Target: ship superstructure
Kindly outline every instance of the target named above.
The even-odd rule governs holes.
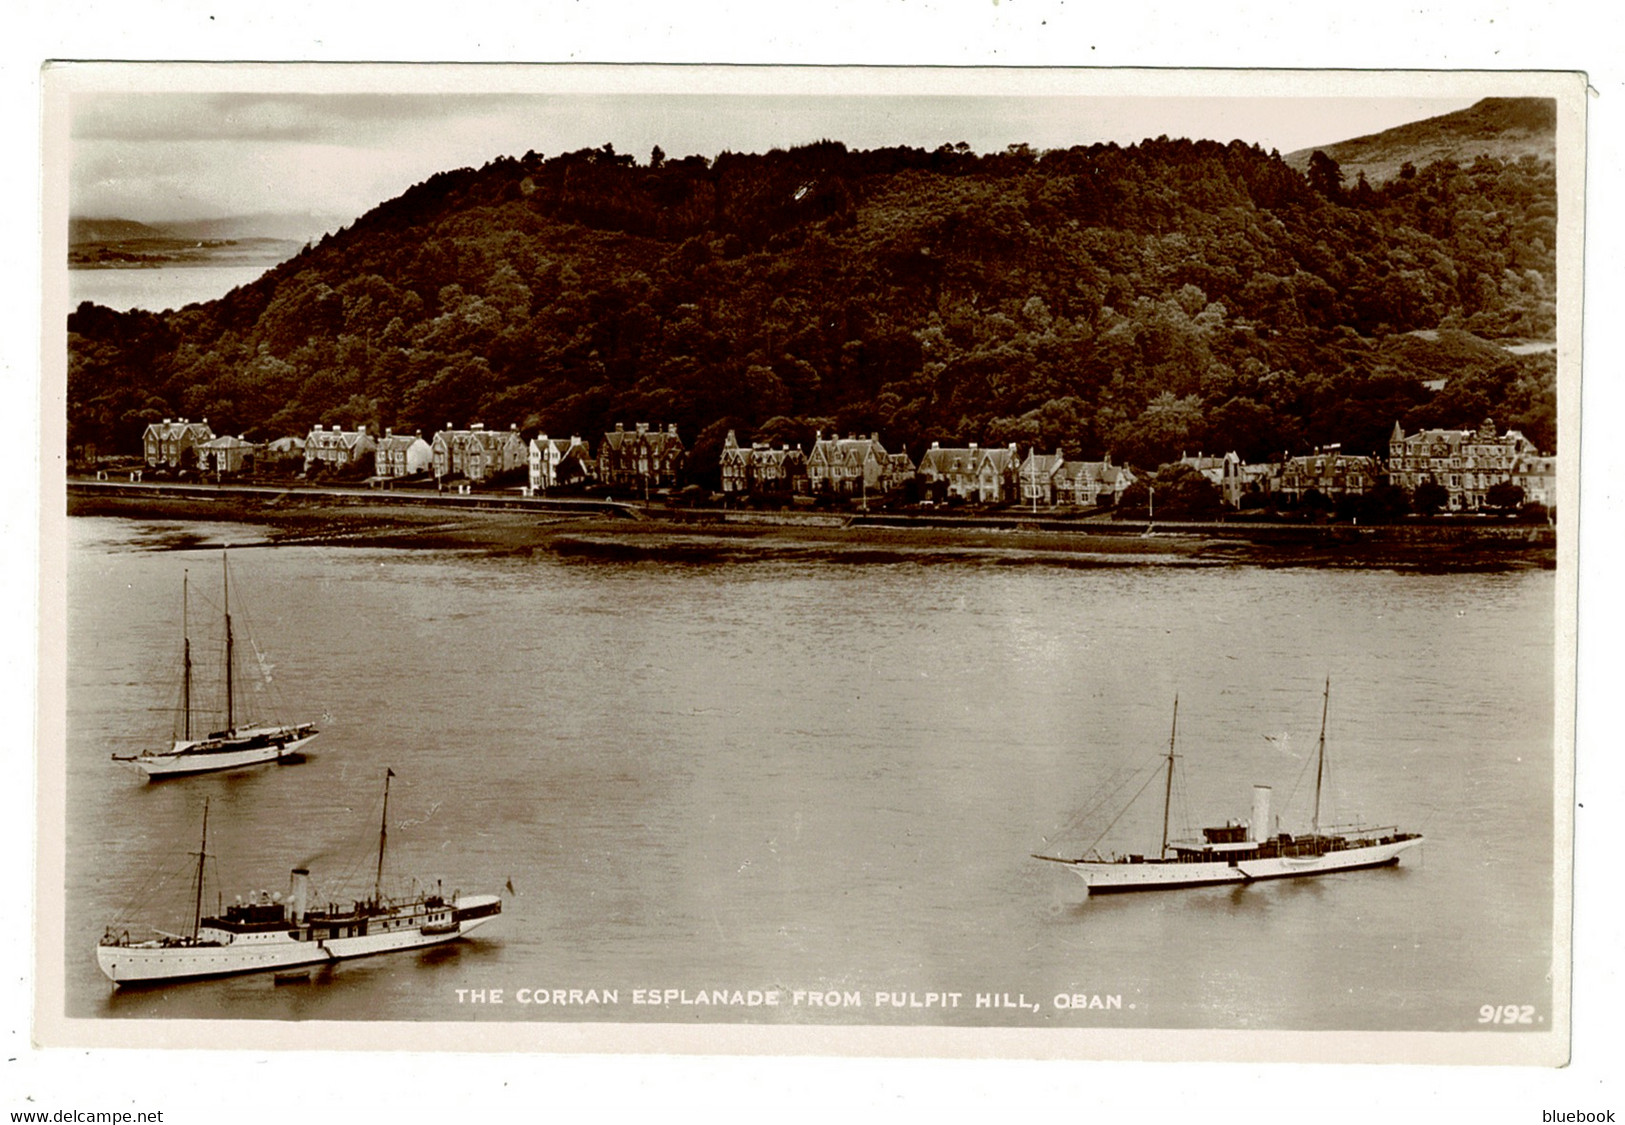
[[[1267,879],[1302,877],[1396,864],[1402,853],[1425,842],[1421,834],[1390,827],[1341,826],[1321,827],[1321,791],[1325,772],[1326,722],[1329,697],[1329,679],[1325,690],[1317,764],[1314,812],[1310,832],[1297,835],[1272,830],[1271,787],[1257,784],[1253,790],[1251,817],[1203,829],[1200,839],[1170,840],[1168,824],[1176,753],[1178,704],[1176,700],[1167,756],[1162,845],[1157,854],[1100,855],[1091,849],[1081,859],[1039,854],[1035,858],[1066,865],[1083,879],[1090,894],[1247,883]]]
[[[100,970],[116,984],[153,983],[298,967],[435,945],[461,938],[501,914],[501,897],[493,894],[444,895],[438,886],[434,892],[390,898],[382,893],[383,867],[387,835],[389,771],[386,775],[383,822],[380,829],[378,874],[371,897],[343,903],[312,903],[309,869],[293,868],[286,898],[261,892],[205,918],[201,911],[207,846],[208,807],[206,803],[198,862],[191,934],[158,933],[156,937],[137,940],[126,931],[107,931],[97,948]]]

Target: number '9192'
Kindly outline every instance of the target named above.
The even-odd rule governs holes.
[[[1507,1005],[1484,1005],[1479,1008],[1478,1024],[1526,1025],[1535,1023],[1535,1007],[1531,1005],[1505,1004]]]

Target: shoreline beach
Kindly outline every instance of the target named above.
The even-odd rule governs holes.
[[[1555,535],[1550,527],[1509,524],[1476,525],[1463,522],[1356,527],[1336,524],[1159,524],[1154,528],[1096,520],[1070,522],[1005,514],[990,518],[964,518],[778,513],[559,502],[522,505],[507,497],[399,496],[386,493],[318,493],[294,490],[75,483],[68,486],[67,513],[167,520],[235,520],[271,528],[266,545],[310,544],[482,550],[505,553],[550,552],[565,556],[700,563],[781,557],[849,562],[955,561],[1007,565],[1225,565],[1371,567],[1436,570],[1551,568],[1556,566]]]

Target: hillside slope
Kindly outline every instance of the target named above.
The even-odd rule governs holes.
[[[1383,449],[1392,425],[1518,424],[1544,447],[1555,442],[1553,359],[1458,345],[1463,335],[1503,342],[1553,336],[1555,187],[1549,165],[1484,161],[1465,169],[1442,164],[1358,193],[1311,169],[1308,176],[1253,146],[1161,139],[1126,148],[1106,144],[1038,154],[1020,145],[986,157],[959,148],[850,151],[836,141],[763,154],[639,162],[608,147],[545,158],[533,153],[434,176],[221,300],[163,315],[82,307],[69,318],[69,446],[133,451],[145,423],[167,416],[208,417],[218,430],[265,438],[327,424],[433,430],[472,423],[595,437],[618,422],[676,424],[700,462],[711,464],[726,432],[806,442],[817,428],[883,432],[889,447],[1012,442],[1151,465],[1187,449],[1234,449],[1253,459],[1335,441],[1355,450]],[[1442,393],[1423,386],[1437,371],[1426,336],[1389,348],[1385,340],[1442,327],[1458,363]]]
[[[165,232],[141,222],[117,218],[70,218],[69,223],[69,244],[110,243],[133,239],[153,239],[165,237]]]
[[[1556,102],[1550,99],[1523,98],[1488,98],[1460,111],[1398,126],[1380,133],[1300,150],[1285,156],[1288,165],[1305,172],[1316,147],[1339,164],[1350,186],[1361,172],[1374,187],[1398,177],[1408,162],[1415,170],[1446,159],[1466,168],[1481,156],[1512,164],[1528,156],[1549,164],[1555,160]]]

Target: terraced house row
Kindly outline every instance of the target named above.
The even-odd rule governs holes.
[[[368,470],[382,480],[432,475],[437,481],[487,482],[523,471],[532,493],[593,482],[643,495],[680,486],[687,480],[688,454],[675,426],[618,425],[604,434],[596,457],[582,437],[522,439],[517,428],[447,427],[427,441],[419,434],[373,436],[365,426],[354,430],[316,425],[304,438],[284,437],[262,446],[238,437],[216,437],[205,421],[167,420],[147,426],[142,443],[148,466],[195,469],[220,477],[285,463],[305,471]],[[730,430],[720,454],[720,486],[724,497],[826,496],[877,502],[901,495],[919,501],[1095,507],[1116,503],[1140,474],[1111,460],[1076,460],[1031,448],[1023,458],[1017,445],[946,447],[933,441],[916,465],[905,451],[889,451],[875,432],[865,437],[818,433],[809,452],[787,444],[741,443]],[[1392,484],[1412,493],[1426,483],[1442,488],[1452,512],[1488,508],[1491,491],[1504,484],[1520,488],[1524,502],[1556,506],[1556,457],[1542,453],[1519,431],[1498,432],[1488,418],[1477,429],[1431,429],[1408,435],[1395,423],[1386,458],[1346,453],[1337,445],[1267,463],[1245,464],[1236,454],[1183,456],[1179,461],[1211,481],[1228,507],[1241,508],[1249,495],[1273,495],[1295,503],[1314,492],[1334,500]]]
[[[1090,507],[1113,505],[1137,478],[1130,467],[1114,465],[1108,455],[1103,461],[1067,460],[1059,449],[1053,454],[1041,454],[1035,448],[1019,468],[1017,475],[1022,503]]]
[[[1492,419],[1486,418],[1476,431],[1435,429],[1407,436],[1397,422],[1390,438],[1387,471],[1389,482],[1411,491],[1428,480],[1447,489],[1451,510],[1472,510],[1485,506],[1489,491],[1500,483],[1512,483],[1523,490],[1525,502],[1556,506],[1556,457],[1542,454],[1520,431],[1510,430],[1497,435]]]
[[[904,453],[888,453],[877,436],[838,438],[820,434],[811,453],[759,443],[743,447],[730,430],[721,458],[722,490],[727,495],[830,495],[876,500],[896,493],[912,481],[914,498],[927,501],[1086,507],[1113,506],[1140,477],[1132,467],[1114,464],[1109,455],[1100,461],[1076,460],[1031,448],[1023,458],[1017,445],[945,447],[934,441],[915,466]],[[1556,457],[1541,454],[1520,431],[1497,432],[1489,418],[1476,430],[1429,430],[1407,437],[1396,423],[1389,458],[1345,453],[1338,444],[1272,462],[1244,463],[1235,453],[1186,455],[1178,461],[1205,476],[1230,508],[1241,508],[1249,495],[1271,495],[1295,503],[1315,492],[1330,499],[1362,495],[1386,483],[1411,491],[1428,482],[1445,490],[1449,511],[1474,511],[1488,506],[1489,490],[1502,482],[1518,486],[1526,502],[1556,506]]]

